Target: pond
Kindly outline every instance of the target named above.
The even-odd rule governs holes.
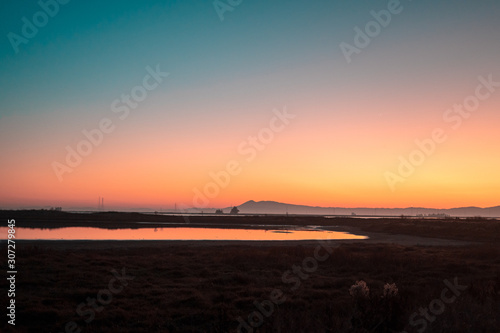
[[[148,228],[126,229],[106,229],[91,227],[71,227],[52,229],[48,229],[26,228],[18,227],[15,234],[17,240],[23,240],[226,240],[249,241],[280,241],[303,240],[330,239],[340,240],[343,239],[367,239],[367,236],[357,235],[346,232],[325,230],[314,227],[295,229],[248,229],[214,228],[184,227]],[[0,234],[7,236],[7,227],[0,227]]]

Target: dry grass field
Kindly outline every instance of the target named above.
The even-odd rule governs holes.
[[[457,227],[456,221],[424,221],[426,228],[405,219],[385,221],[347,221],[350,227],[362,230],[425,235],[434,227],[438,237],[477,242],[466,246],[434,246],[365,242],[232,242],[154,241],[82,242],[18,241],[17,252],[16,310],[17,314],[15,330],[2,319],[0,326],[2,332],[308,332],[469,332],[498,332],[500,328],[500,246],[492,240],[497,236],[498,221],[463,221],[464,227]],[[7,280],[1,279],[0,290],[7,290]],[[1,243],[1,252],[6,254],[6,244]],[[254,219],[255,225],[262,222]]]

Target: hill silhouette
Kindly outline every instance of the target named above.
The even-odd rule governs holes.
[[[324,215],[341,215],[352,216],[352,214],[363,216],[371,216],[375,215],[382,216],[399,216],[403,215],[410,216],[415,216],[420,214],[425,215],[439,215],[444,214],[452,216],[458,216],[462,217],[467,216],[496,217],[500,217],[500,206],[484,208],[478,207],[462,207],[446,209],[440,209],[420,207],[394,208],[383,208],[361,207],[350,208],[342,207],[323,207],[291,204],[272,201],[258,201],[250,200],[238,206],[241,214],[301,214]]]

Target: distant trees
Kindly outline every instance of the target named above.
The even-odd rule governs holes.
[[[235,207],[231,207],[233,208],[231,209],[229,214],[234,215],[238,214],[239,213],[239,209],[238,208],[234,206]],[[215,214],[219,214],[220,215],[224,214],[223,210],[221,209],[216,209]]]

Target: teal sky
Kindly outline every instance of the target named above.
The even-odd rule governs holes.
[[[387,1],[249,1],[244,1],[231,12],[225,12],[223,23],[219,20],[211,1],[73,1],[61,6],[58,14],[47,23],[27,45],[21,44],[16,55],[6,36],[8,32],[20,33],[23,15],[29,18],[41,8],[35,1],[19,2],[10,1],[1,3],[1,19],[0,78],[2,115],[45,111],[52,108],[68,108],[75,104],[112,100],[116,94],[129,86],[148,64],[160,64],[172,74],[171,84],[180,89],[248,75],[270,74],[278,68],[298,67],[325,61],[324,68],[335,82],[336,71],[343,75],[346,65],[338,46],[341,41],[352,41],[354,25],[362,25],[370,19],[369,11],[386,8]],[[356,60],[361,66],[349,68],[350,76],[363,75],[363,59],[379,50],[401,44],[429,43],[428,47],[446,47],[442,50],[421,49],[422,55],[415,54],[412,62],[423,56],[439,57],[425,66],[439,73],[445,70],[439,66],[453,66],[457,73],[473,70],[482,63],[491,63],[495,56],[493,52],[498,51],[499,4],[494,1],[401,1],[404,10]],[[401,63],[398,52],[394,52],[392,62]],[[470,54],[475,54],[475,66],[471,66]],[[445,57],[455,51],[452,63]],[[456,45],[457,34],[462,45]],[[323,78],[315,76],[320,85]]]
[[[353,36],[352,30],[355,25],[361,25],[370,19],[369,10],[378,10],[387,7],[387,1],[272,1],[244,1],[232,11],[224,14],[224,22],[220,21],[210,1],[73,1],[61,6],[58,14],[47,23],[27,45],[21,44],[16,55],[7,38],[2,38],[0,60],[2,114],[40,112],[53,107],[67,107],[89,101],[109,100],[141,74],[146,65],[160,63],[172,73],[172,84],[180,89],[241,76],[270,72],[279,67],[295,67],[322,61],[330,61],[324,67],[334,75],[337,68],[346,66],[338,45],[343,41],[349,42]],[[466,61],[472,51],[478,64],[492,60],[495,56],[483,49],[488,46],[492,52],[498,50],[498,17],[500,5],[494,1],[401,1],[404,9],[359,58],[367,58],[367,53],[399,43],[412,44],[427,41],[432,44],[440,36],[442,44],[450,44],[446,52],[454,52],[456,35],[460,33],[464,55],[457,54],[452,65],[445,59],[436,59],[426,67],[454,65],[457,72],[471,70]],[[8,32],[20,33],[22,16],[30,17],[41,8],[35,1],[1,3],[1,35],[6,36]],[[362,69],[352,68],[351,73],[358,74]],[[424,53],[436,55],[431,48]],[[396,52],[394,61],[401,62]]]

